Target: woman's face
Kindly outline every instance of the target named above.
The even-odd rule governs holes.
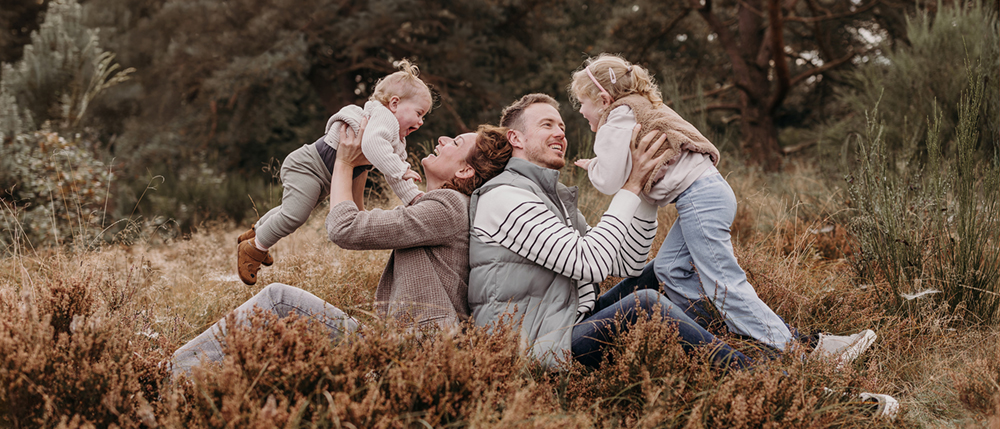
[[[433,153],[424,158],[421,162],[424,169],[424,173],[429,181],[433,178],[446,182],[456,177],[456,173],[469,166],[466,162],[470,151],[475,145],[477,133],[469,132],[453,138],[445,136],[440,137]]]

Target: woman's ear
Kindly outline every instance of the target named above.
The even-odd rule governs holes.
[[[392,96],[389,101],[387,108],[393,113],[396,113],[397,110],[399,105],[400,99],[398,96]]]
[[[455,173],[455,177],[459,179],[467,179],[472,178],[475,174],[475,170],[470,166],[466,165],[466,166],[462,168]]]

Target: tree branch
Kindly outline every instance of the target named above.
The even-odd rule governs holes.
[[[703,92],[700,94],[694,94],[683,96],[679,99],[682,101],[689,101],[701,97],[707,97],[716,95],[734,88],[736,86],[732,84],[728,84],[718,88],[708,91]],[[673,101],[664,102],[668,107],[672,107]]]
[[[688,7],[666,26],[662,28],[660,32],[654,36],[647,38],[647,42],[640,52],[639,57],[644,58],[649,49],[653,44],[652,42],[660,39],[670,32],[678,23],[690,13],[692,9]]]
[[[739,48],[739,43],[729,30],[712,11],[712,0],[704,0],[705,4],[701,5],[699,0],[691,0],[692,8],[698,12],[714,32],[719,36],[719,40],[730,60],[733,70],[734,84],[739,88],[747,92],[751,92],[751,85],[747,80],[750,75],[747,65],[740,53]]]
[[[790,86],[794,86],[811,76],[823,73],[826,71],[845,63],[855,56],[854,52],[852,51],[845,56],[832,62],[824,64],[823,66],[817,67],[807,71],[795,77],[790,80]]]
[[[834,14],[825,9],[826,13],[822,16],[810,17],[801,17],[789,16],[786,20],[804,23],[813,23],[849,17],[863,13],[869,10],[881,1],[879,0],[873,0],[866,5],[857,8],[853,11]]]

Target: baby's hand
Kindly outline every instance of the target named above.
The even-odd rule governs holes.
[[[403,174],[402,179],[405,180],[412,179],[416,181],[422,181],[420,175],[411,169],[409,167],[406,172]]]
[[[592,159],[580,159],[576,161],[573,164],[579,167],[584,169],[588,169],[589,165],[592,161]]]

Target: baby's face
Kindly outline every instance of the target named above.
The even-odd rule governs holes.
[[[401,140],[422,126],[424,116],[429,110],[431,106],[431,101],[428,97],[414,96],[399,101],[394,112],[395,117],[399,123]]]
[[[600,120],[601,111],[605,108],[604,104],[594,100],[586,95],[578,94],[577,98],[580,100],[580,107],[579,111],[588,121],[593,132],[597,131]]]

